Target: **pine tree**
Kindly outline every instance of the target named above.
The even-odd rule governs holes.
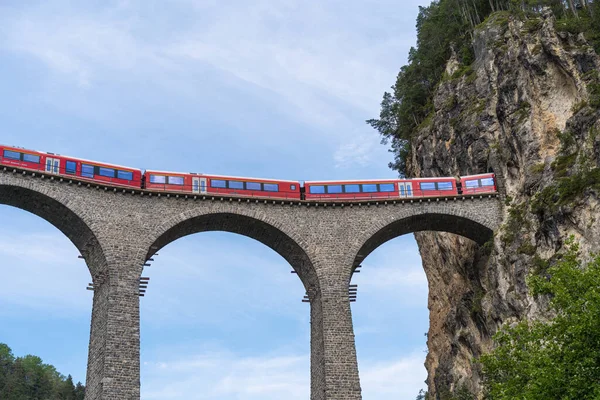
[[[0,399],[5,400],[84,400],[85,388],[80,382],[75,387],[71,375],[65,378],[52,365],[44,364],[39,357],[30,355],[15,358],[11,350],[7,345],[0,343]]]

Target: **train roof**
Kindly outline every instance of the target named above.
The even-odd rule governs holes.
[[[467,178],[477,177],[488,176],[494,176],[494,173],[492,172],[488,173],[478,174],[473,175],[469,175],[461,176],[462,179]]]
[[[202,173],[186,172],[164,171],[156,170],[146,170],[146,173],[172,174],[183,175],[193,175],[206,177],[210,178],[214,177],[221,178],[237,179],[242,180],[249,179],[263,181],[272,181],[294,183],[299,184],[299,181],[279,179],[268,178],[244,177],[226,175],[206,174]]]
[[[131,167],[105,162],[85,159],[66,155],[56,154],[48,152],[40,152],[51,156],[55,156],[64,157],[75,160],[87,162],[95,164],[100,164],[113,167],[138,171],[142,172],[142,169]]]

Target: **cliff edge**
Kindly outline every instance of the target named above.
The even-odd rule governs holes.
[[[426,363],[430,399],[482,398],[480,368],[474,360],[493,345],[491,338],[501,324],[525,318],[547,318],[545,299],[533,298],[528,291],[525,278],[532,273],[542,274],[558,255],[566,238],[572,234],[579,241],[583,254],[600,249],[599,195],[600,191],[600,58],[582,36],[557,31],[552,13],[544,10],[538,17],[521,20],[506,12],[494,13],[474,31],[475,62],[469,66],[461,66],[455,57],[451,58],[434,97],[434,111],[418,128],[417,133],[410,141],[411,150],[407,165],[408,176],[456,176],[493,171],[496,175],[504,204],[503,225],[492,241],[481,247],[468,240],[451,234],[424,232],[416,236],[429,284],[430,325]]]

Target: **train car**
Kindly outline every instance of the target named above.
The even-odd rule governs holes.
[[[22,168],[39,171],[46,169],[46,154],[41,152],[26,149],[12,146],[0,145],[0,164],[7,166]],[[54,169],[58,170],[58,166],[51,162],[48,166],[48,173],[53,173]]]
[[[492,173],[485,173],[487,174],[482,174],[466,176],[461,177],[460,181],[461,185],[462,194],[466,195],[470,194],[491,193],[497,193],[497,188],[495,179],[495,175]]]
[[[179,191],[192,193],[252,197],[286,199],[292,199],[297,200],[301,199],[300,186],[299,181],[278,180],[254,178],[213,175],[198,174],[192,173],[179,173],[151,170],[147,170],[145,174],[145,188],[150,190],[165,191]]]
[[[345,200],[362,199],[395,198],[400,197],[400,188],[402,189],[403,197],[412,194],[412,189],[410,184],[407,192],[405,181],[400,181],[396,179],[383,179],[381,180],[355,180],[333,181],[306,181],[304,185],[305,189],[305,200],[311,200],[332,199]]]
[[[458,195],[457,180],[451,177],[433,177],[431,178],[415,178],[410,180],[412,183],[414,197],[437,197]]]
[[[141,189],[142,181],[142,170],[113,164],[102,163],[98,162],[66,156],[60,156],[52,155],[53,164],[59,163],[59,174],[65,176],[72,176],[84,180],[107,184],[115,186]]]
[[[179,192],[202,193],[206,193],[206,180],[201,176],[196,174],[172,172],[152,170],[146,170],[144,174],[144,188],[150,190],[158,191]]]
[[[71,176],[78,179],[103,183],[118,186],[137,188],[141,187],[142,172],[138,169],[103,163],[50,153],[28,150],[16,147],[0,145],[0,164],[44,172],[50,174],[58,175],[67,177]]]
[[[430,197],[459,195],[455,178],[443,178],[436,178],[396,179],[337,181],[309,181],[305,182],[305,199],[310,200],[330,199],[351,200],[398,198]]]

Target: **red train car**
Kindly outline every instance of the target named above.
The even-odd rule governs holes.
[[[482,174],[466,176],[461,177],[461,182],[462,194],[469,194],[492,193],[497,193],[497,188],[495,179],[495,175],[492,173],[485,173],[487,174]]]
[[[117,186],[121,186],[135,188],[141,188],[142,170],[110,164],[103,163],[49,153],[35,151],[9,146],[0,145],[0,164],[39,171],[44,171],[45,173],[69,177],[70,176],[78,179],[104,183]]]
[[[431,178],[416,178],[409,180],[412,182],[414,197],[438,197],[458,195],[457,180],[451,177],[433,177]]]
[[[177,173],[161,171],[147,170],[145,174],[145,188],[150,190],[165,191],[177,191],[202,194],[228,195],[267,198],[288,199],[299,200],[301,197],[299,181],[277,180],[229,176],[211,175],[188,173]]]
[[[41,171],[46,170],[46,154],[41,152],[34,151],[12,146],[0,145],[0,164],[7,166],[11,166],[20,168],[24,168],[32,170]],[[54,168],[59,168],[51,161],[46,172],[53,173]]]
[[[358,200],[371,199],[400,198],[429,197],[457,195],[458,192],[455,178],[418,178],[416,179],[394,179],[372,180],[342,181],[311,181],[305,182],[305,196],[307,200],[332,199],[350,200],[354,199]]]
[[[395,198],[400,197],[400,186],[403,190],[403,193],[407,193],[405,190],[405,181],[400,181],[396,179],[384,179],[380,180],[360,180],[330,181],[309,181],[305,182],[305,200],[336,199],[342,200],[382,198]]]

